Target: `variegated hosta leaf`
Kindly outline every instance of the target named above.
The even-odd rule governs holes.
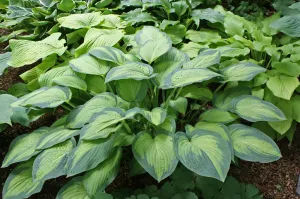
[[[185,63],[183,66],[183,68],[207,68],[213,65],[218,64],[220,63],[221,55],[219,50],[214,50],[210,49],[202,52],[197,57],[190,61]]]
[[[73,29],[77,29],[89,27],[93,27],[99,25],[102,20],[103,22],[103,19],[100,12],[96,12],[92,13],[74,14],[64,17],[61,17],[56,20],[62,25],[59,26]]]
[[[68,173],[67,171],[68,176],[71,176],[93,169],[102,162],[110,156],[114,149],[113,144],[114,144],[114,140],[112,136],[109,137],[104,139],[92,140],[80,140],[77,147],[73,150],[69,156],[68,163]]]
[[[45,150],[41,153],[35,158],[32,171],[33,181],[47,181],[45,180],[56,178],[60,176],[68,174],[67,173],[67,162],[69,154],[75,146],[76,142],[74,138],[71,140],[69,140],[54,146]]]
[[[134,156],[141,166],[153,177],[159,182],[164,179],[171,175],[175,169],[178,163],[174,150],[173,134],[169,133],[155,133],[154,138],[149,132],[141,132],[137,134],[136,138],[133,143],[132,149]]]
[[[146,80],[139,81],[131,79],[127,79],[123,80],[118,80],[115,85],[118,96],[119,96],[123,99],[129,102],[141,102],[146,97],[148,89],[148,84]]]
[[[116,63],[116,64],[120,65],[124,64],[127,60],[122,51],[116,48],[108,46],[101,46],[103,47],[99,47],[93,48],[93,49],[89,51],[89,55],[90,54],[99,59],[102,60]]]
[[[284,114],[281,110],[271,103],[266,101],[264,101],[257,97],[248,95],[244,95],[233,99],[231,103],[232,111],[239,115],[242,118],[252,122],[263,121],[267,121],[271,122],[287,120]]]
[[[70,66],[74,71],[85,74],[98,75],[105,75],[113,65],[114,64],[109,63],[108,61],[100,60],[88,54],[84,54],[86,55],[83,55],[70,61]]]
[[[87,85],[85,81],[79,77],[75,75],[66,75],[64,76],[60,76],[53,79],[53,82],[61,86],[64,86],[74,88],[85,91],[87,90]]]
[[[232,144],[232,142],[228,127],[223,124],[219,123],[202,122],[198,122],[195,126],[195,129],[202,130],[206,130],[219,134],[222,138],[228,142],[229,147],[231,151],[232,159],[234,162],[234,152]]]
[[[129,62],[124,65],[112,68],[107,74],[106,77],[105,82],[107,83],[111,81],[125,79],[131,79],[138,80],[149,79],[155,76],[155,74],[153,74],[153,69],[150,65],[139,62]]]
[[[154,27],[150,26],[145,26],[141,31],[136,34],[135,39],[137,43],[139,46],[139,54],[143,60],[144,60],[151,64],[154,61],[159,57],[164,54],[170,50],[172,46],[172,42],[168,35],[165,33]]]
[[[133,118],[136,114],[140,114],[144,116],[148,121],[157,126],[161,124],[165,121],[167,114],[166,110],[162,108],[158,107],[155,108],[150,111],[146,110],[136,107],[132,109],[131,109],[126,112],[126,118]]]
[[[201,20],[206,20],[212,23],[224,23],[224,18],[225,16],[218,11],[210,8],[206,8],[208,9],[199,9],[193,10],[193,12],[191,14],[192,18],[195,22],[198,26],[200,21]]]
[[[6,167],[14,163],[28,160],[33,156],[39,153],[41,151],[36,150],[37,145],[41,137],[46,133],[47,133],[47,129],[45,128],[41,128],[29,134],[20,135],[12,141],[10,145],[9,150],[4,159],[2,165],[2,167]]]
[[[232,122],[240,117],[238,117],[238,116],[225,110],[216,108],[211,109],[207,110],[200,115],[200,119],[206,121],[216,123],[222,123],[226,124]]]
[[[121,148],[116,148],[116,149],[111,155],[111,156],[101,163],[95,168],[87,172],[83,177],[83,184],[89,196],[91,197],[95,196],[96,193],[100,191],[104,191],[107,186],[114,180],[117,175],[119,171],[120,163],[122,156],[122,148],[120,147]]]
[[[0,117],[0,124],[4,124],[4,123],[12,125],[11,124],[11,118],[13,115],[13,107],[12,109],[11,104],[17,100],[17,98],[11,95],[6,94],[2,94],[1,96],[0,94],[0,108],[1,112]]]
[[[53,83],[54,78],[67,75],[76,75],[76,72],[75,72],[67,65],[62,64],[64,65],[60,67],[56,67],[50,70],[43,74],[39,75],[38,80],[39,85],[42,87],[46,87],[46,86],[50,87],[54,84]]]
[[[89,29],[85,36],[84,41],[84,43],[79,46],[75,51],[75,57],[77,57],[88,52],[91,49],[96,47],[105,46],[114,46],[122,38],[124,34],[121,30],[113,29],[112,30],[108,29],[100,29],[92,28],[90,29]]]
[[[28,198],[32,195],[41,191],[44,181],[34,182],[32,178],[32,169],[33,161],[31,160],[25,163],[18,165],[9,175],[5,182],[3,189],[3,199],[15,199]]]
[[[180,132],[175,134],[175,149],[177,157],[183,165],[192,171],[198,174],[198,175],[215,178],[219,180],[224,182],[231,163],[231,152],[228,143],[220,136],[215,133],[205,130],[195,130],[188,135],[184,133]]]
[[[160,129],[174,134],[176,131],[176,122],[174,117],[169,115],[170,116],[167,116],[164,122],[157,127]]]
[[[91,140],[101,138],[106,138],[112,133],[118,130],[121,126],[115,126],[115,124],[123,120],[125,120],[125,114],[123,110],[119,108],[107,108],[98,113],[94,114],[94,115],[91,119],[91,121],[80,130],[80,139],[89,140]]]
[[[241,124],[232,124],[229,128],[232,139],[235,155],[240,158],[247,161],[266,163],[272,162],[277,160],[282,157],[280,151],[276,143],[272,139],[262,132],[255,128],[246,126]]]
[[[95,113],[99,112],[105,108],[118,106],[117,105],[117,98],[114,94],[110,93],[102,93],[98,95],[97,95],[88,101],[83,105],[71,111],[67,118],[67,127],[72,128],[79,128],[83,127],[83,125],[89,122],[94,113]]]
[[[226,110],[230,110],[231,108],[231,101],[235,98],[244,95],[251,95],[251,90],[249,87],[239,86],[237,87],[230,88],[222,92],[216,94],[213,99],[213,103],[214,107],[215,107]]]
[[[71,91],[68,87],[64,87],[57,86],[53,87],[44,87],[26,95],[20,98],[15,102],[11,105],[14,106],[18,106],[16,105],[23,106],[29,106],[43,108],[54,108],[71,99],[72,95]]]
[[[79,176],[72,179],[61,188],[58,193],[56,197],[56,199],[90,199],[90,198],[84,187],[82,180],[84,178],[81,176]]]
[[[112,135],[114,138],[114,145],[112,146],[116,147],[123,146],[128,146],[132,144],[134,139],[136,135],[133,132],[132,134],[127,131],[126,128],[120,128],[116,133]]]
[[[162,85],[160,85],[160,88],[165,89],[175,88],[190,85],[194,83],[198,83],[211,79],[215,77],[222,76],[218,74],[207,69],[192,68],[190,69],[183,69],[175,70],[164,79]]]
[[[0,54],[0,76],[2,75],[5,69],[9,67],[8,62],[11,57],[11,52],[7,52],[7,53]]]
[[[245,56],[249,54],[250,53],[250,49],[248,48],[235,48],[227,46],[223,46],[225,47],[218,47],[217,49],[221,52],[221,56],[224,57],[237,57],[242,55]]]
[[[50,55],[56,53],[54,54],[62,55],[65,51],[67,47],[64,47],[65,41],[64,39],[60,40],[58,39],[61,35],[61,33],[55,33],[40,41],[19,40],[11,39],[10,42],[10,46],[12,50],[12,54],[11,58],[8,62],[8,66],[18,67],[34,63],[35,62],[42,58],[44,58]]]
[[[266,69],[262,67],[257,65],[250,62],[240,62],[240,63],[227,67],[221,70],[221,74],[225,75],[224,76],[224,82],[237,81],[248,81],[252,80],[255,76],[266,71]]]
[[[48,132],[42,135],[42,137],[40,138],[38,143],[36,147],[38,148],[36,149],[45,149],[51,147],[55,145],[63,142],[79,134],[79,130],[72,130],[68,129],[63,126],[57,126],[59,127],[51,128],[50,128]]]
[[[100,25],[100,26],[108,28],[125,28],[126,26],[126,22],[121,19],[119,15],[112,14],[108,14],[106,15],[102,15],[101,17],[103,20]]]

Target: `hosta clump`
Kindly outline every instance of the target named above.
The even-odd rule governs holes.
[[[236,161],[235,157],[249,161],[265,163],[277,160],[281,157],[280,151],[272,139],[256,128],[245,125],[251,122],[278,122],[286,120],[284,113],[271,103],[252,95],[250,87],[237,85],[220,91],[225,84],[230,85],[230,82],[245,82],[253,80],[258,74],[264,73],[267,69],[249,61],[241,61],[221,67],[226,58],[220,49],[202,49],[196,57],[192,59],[184,52],[172,47],[172,41],[167,34],[154,27],[145,26],[131,37],[130,46],[118,47],[125,33],[119,29],[89,29],[82,44],[75,50],[75,57],[37,77],[37,82],[43,87],[18,99],[7,95],[0,95],[4,100],[11,99],[12,103],[1,103],[11,118],[16,108],[26,111],[39,110],[61,106],[76,107],[52,126],[36,130],[32,133],[19,136],[12,143],[2,166],[6,167],[14,163],[21,162],[12,172],[5,183],[3,198],[22,198],[27,197],[41,190],[43,184],[46,180],[64,175],[69,177],[77,175],[59,191],[57,198],[97,198],[115,178],[119,171],[123,151],[131,150],[134,158],[143,169],[159,182],[173,174],[179,162],[197,175],[214,178],[221,181],[225,181],[231,161]],[[91,77],[95,79],[92,87],[88,82]],[[219,86],[213,93],[209,88],[215,86]],[[77,101],[87,99],[85,103]],[[11,123],[5,119],[2,123]]]

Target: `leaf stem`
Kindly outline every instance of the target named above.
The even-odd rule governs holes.
[[[122,122],[121,120],[121,122],[129,133],[132,134],[133,134],[128,124],[123,120]]]
[[[168,97],[165,103],[165,108],[168,109],[169,103],[171,99],[175,93],[176,92],[176,88],[174,88]]]

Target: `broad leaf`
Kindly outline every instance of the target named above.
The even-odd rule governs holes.
[[[102,20],[103,22],[103,18],[101,18],[101,13],[99,12],[95,12],[91,13],[77,14],[72,14],[68,16],[64,17],[61,17],[57,19],[60,24],[61,27],[64,27],[72,29],[88,28],[93,27],[99,25]]]
[[[64,87],[56,86],[54,87],[44,87],[26,95],[20,98],[14,103],[13,102],[12,106],[18,105],[23,106],[30,106],[42,108],[54,108],[71,99],[72,95],[71,91],[68,87]]]
[[[135,39],[136,41],[139,46],[139,53],[140,57],[149,63],[151,64],[154,61],[159,57],[167,52],[171,49],[172,45],[172,43],[169,37],[158,29],[154,27],[149,26],[145,26],[141,31],[136,34]]]
[[[103,162],[98,165],[97,167],[92,170],[88,171],[83,177],[83,184],[87,192],[90,197],[94,196],[97,192],[102,191],[104,191],[107,186],[114,180],[117,175],[119,171],[120,163],[122,156],[122,150],[123,149],[119,148],[113,152],[113,154]]]
[[[136,107],[132,109],[131,109],[126,112],[126,118],[133,118],[136,114],[140,114],[144,116],[148,121],[157,126],[161,124],[165,121],[167,114],[166,110],[162,108],[158,107],[155,108],[150,111],[146,110]]]
[[[212,30],[206,29],[201,29],[200,31],[190,30],[189,29],[186,33],[186,38],[192,41],[192,42],[201,43],[207,43],[213,40],[217,40],[221,39],[221,36],[216,32]]]
[[[240,124],[236,124],[229,126],[229,128],[232,139],[235,155],[240,158],[244,160],[255,162],[267,163],[272,162],[277,160],[282,156],[279,149],[274,141],[266,135],[257,129]]]
[[[66,75],[64,76],[60,76],[53,79],[53,82],[59,85],[69,87],[74,88],[85,91],[87,90],[87,85],[85,81],[79,77],[75,75]]]
[[[67,162],[69,154],[75,146],[75,140],[69,140],[67,141],[59,144],[45,150],[41,153],[35,158],[32,171],[33,181],[42,181],[42,182],[46,180],[56,178],[60,176],[68,174],[67,173]]]
[[[79,131],[77,130],[72,130],[68,129],[63,126],[59,126],[54,128],[53,127],[46,133],[42,135],[36,147],[38,148],[36,149],[44,149],[49,148],[55,145],[63,142],[79,134]]]
[[[156,18],[151,15],[150,13],[143,11],[141,10],[143,9],[137,9],[130,11],[126,13],[121,16],[124,20],[125,21],[126,21],[129,26],[134,25],[138,23],[149,22],[156,22]]]
[[[192,18],[199,27],[199,22],[202,20],[206,20],[212,23],[224,23],[224,15],[223,15],[218,11],[214,10],[210,8],[206,9],[193,10],[193,12],[191,14]]]
[[[2,164],[2,167],[6,167],[14,163],[28,160],[35,155],[39,153],[39,152],[36,148],[39,141],[42,136],[47,132],[47,128],[41,128],[29,134],[20,135],[11,142],[8,152],[5,157]]]
[[[10,46],[12,50],[12,54],[11,58],[8,62],[8,66],[18,67],[34,63],[35,62],[42,58],[44,58],[50,55],[56,53],[54,54],[62,55],[65,51],[67,47],[64,47],[65,41],[64,39],[60,40],[58,39],[61,35],[61,33],[55,33],[40,41],[19,40],[15,40],[15,39],[10,40]]]
[[[190,69],[181,69],[173,71],[173,72],[166,77],[163,81],[164,81],[160,87],[160,88],[165,89],[175,88],[190,85],[195,83],[199,83],[213,78],[221,75],[218,74],[207,69],[192,68]]]
[[[244,95],[233,99],[231,103],[232,109],[232,111],[239,115],[242,118],[252,122],[263,121],[267,121],[272,122],[286,120],[286,118],[283,112],[278,108],[271,103],[266,101],[264,101],[257,97],[248,95]]]
[[[210,109],[206,111],[200,115],[200,119],[204,120],[205,121],[216,123],[225,123],[223,124],[229,123],[237,119],[238,117],[238,116],[234,114],[224,110],[215,108],[217,109]]]
[[[131,79],[126,79],[124,80],[120,80],[116,82],[116,90],[119,96],[123,99],[129,102],[139,102],[143,100],[147,94],[148,89],[148,85],[147,81],[143,80],[144,81],[139,81]]]
[[[220,63],[221,55],[219,51],[217,50],[204,50],[206,51],[202,51],[197,57],[192,60],[188,62],[184,63],[183,68],[207,68],[213,65],[218,64]]]
[[[105,46],[101,47],[94,48],[88,53],[90,54],[97,58],[101,60],[112,62],[113,62],[119,65],[123,64],[127,61],[125,55],[124,57],[124,53],[120,50],[116,48],[108,46]]]
[[[1,112],[0,119],[0,124],[4,124],[4,123],[12,125],[11,124],[11,118],[13,115],[13,107],[12,109],[11,104],[17,100],[17,98],[11,95],[6,94],[2,94],[1,96],[0,94],[0,108]]]
[[[132,147],[133,152],[134,156],[141,166],[153,177],[159,182],[167,177],[172,174],[175,169],[177,165],[178,161],[175,154],[174,149],[173,135],[164,133],[155,133],[154,138],[149,132],[141,132],[137,134],[137,135]]]
[[[175,100],[170,100],[170,102],[169,103],[172,108],[180,113],[184,115],[186,112],[188,104],[188,100],[186,98],[182,97],[179,97]]]
[[[204,176],[215,178],[219,180],[224,181],[230,166],[231,158],[231,152],[227,141],[220,136],[215,133],[211,133],[210,131],[202,130],[195,130],[188,135],[184,133],[180,132],[175,134],[175,149],[177,157],[183,165],[192,171],[199,175]]]
[[[84,187],[82,180],[83,176],[79,176],[74,178],[64,185],[59,191],[56,197],[56,199],[90,199]]]
[[[248,81],[252,80],[255,76],[266,71],[266,69],[259,66],[250,62],[240,62],[240,63],[227,67],[221,70],[221,74],[225,75],[224,76],[224,82],[237,81]]]
[[[108,29],[100,29],[92,28],[90,29],[89,29],[85,36],[84,41],[84,43],[79,46],[75,51],[75,57],[77,57],[88,52],[91,49],[96,47],[107,46],[113,46],[120,41],[124,34],[121,30],[113,29],[112,30]]]
[[[300,37],[300,30],[299,26],[300,16],[298,13],[297,15],[285,16],[273,22],[270,26],[270,27],[278,30],[288,35],[288,36],[295,37]]]
[[[75,2],[72,0],[62,0],[58,3],[57,7],[58,9],[64,11],[64,12],[68,12],[74,9],[76,6]]]
[[[17,166],[10,174],[6,180],[3,189],[3,199],[11,199],[24,198],[28,198],[32,195],[41,191],[43,186],[44,181],[34,182],[33,183],[32,174],[32,165],[33,161],[29,161],[27,162]]]
[[[267,86],[272,92],[275,96],[288,100],[291,98],[295,90],[300,84],[300,83],[297,77],[291,77],[284,75],[279,75],[270,78],[267,83]]]
[[[149,79],[155,76],[155,74],[153,74],[153,69],[150,65],[139,62],[129,62],[124,65],[112,68],[108,73],[106,76],[105,82],[107,83],[111,81],[126,79],[131,79],[138,80]]]
[[[4,73],[5,69],[9,67],[8,62],[11,57],[11,52],[7,52],[7,53],[0,54],[0,76]]]
[[[109,138],[88,141],[84,140],[80,140],[77,147],[73,150],[69,156],[68,163],[68,173],[67,171],[68,176],[72,176],[95,168],[98,164],[102,162],[110,156],[113,151],[113,141],[114,141],[112,137],[107,137]]]

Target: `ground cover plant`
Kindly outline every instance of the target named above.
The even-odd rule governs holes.
[[[273,139],[287,138],[292,142],[297,124],[300,120],[299,73],[299,31],[297,14],[287,15],[283,11],[266,18],[260,16],[254,21],[249,21],[219,6],[212,8],[203,8],[203,1],[100,1],[11,1],[0,5],[3,10],[1,27],[13,29],[11,34],[1,37],[2,41],[9,40],[8,52],[0,55],[0,68],[4,74],[7,67],[20,67],[32,64],[36,66],[21,75],[25,83],[17,84],[0,96],[0,130],[16,122],[25,126],[61,106],[67,114],[51,126],[41,128],[29,134],[20,135],[11,143],[9,151],[2,164],[2,168],[18,163],[7,179],[3,189],[3,198],[27,198],[41,190],[45,181],[65,175],[71,179],[57,194],[57,198],[90,198],[113,197],[105,194],[105,189],[118,175],[122,159],[129,159],[133,161],[132,171],[135,175],[146,172],[159,182],[171,176],[175,170],[183,165],[191,174],[209,181],[213,178],[226,184],[226,177],[231,163],[238,164],[239,159],[255,162],[266,163],[278,160],[282,154]],[[197,190],[189,189],[186,194],[211,198],[205,194],[205,188]],[[290,9],[298,10],[297,4],[273,5],[278,10]],[[261,198],[256,191],[253,195],[238,198]],[[164,197],[159,195],[147,194],[151,197]]]

